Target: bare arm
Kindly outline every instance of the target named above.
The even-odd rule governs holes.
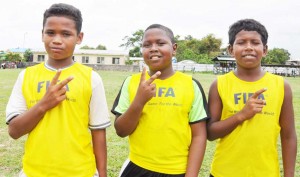
[[[282,154],[283,162],[284,173],[284,177],[294,177],[295,170],[295,166],[297,150],[297,140],[295,128],[294,117],[294,113],[292,101],[292,92],[290,87],[288,83],[285,83],[284,88],[285,92],[284,93],[284,99],[282,107],[280,116],[281,136]]]
[[[66,99],[66,94],[65,96],[66,90],[65,85],[71,81],[74,78],[70,77],[57,84],[61,71],[58,71],[51,82],[44,97],[35,105],[23,114],[17,116],[10,121],[8,126],[8,130],[9,134],[12,138],[17,139],[22,136],[32,131],[34,128],[43,117],[46,112],[54,107],[64,100]]]
[[[106,135],[106,130],[104,129],[100,129],[102,130],[92,130],[91,132],[92,134],[93,148],[96,160],[96,165],[99,175],[99,177],[107,177],[107,154]]]
[[[203,160],[205,152],[206,146],[207,135],[206,132],[206,123],[204,120],[203,122],[195,123],[196,124],[191,124],[192,134],[192,140],[191,145],[189,151],[188,162],[187,169],[185,177],[197,177]]]
[[[208,139],[211,141],[225,136],[232,132],[237,126],[241,124],[246,120],[250,119],[257,113],[261,113],[262,109],[265,104],[266,103],[262,100],[257,99],[259,95],[265,91],[266,91],[266,89],[262,89],[254,93],[247,101],[243,109],[237,113],[230,117],[224,120],[219,120],[221,119],[222,107],[223,109],[222,101],[218,92],[217,85],[217,80],[215,80],[212,84],[209,91],[208,106],[211,118],[209,120],[207,125]]]
[[[140,83],[138,88],[137,93],[133,101],[126,112],[120,116],[116,118],[114,124],[117,134],[121,137],[125,137],[129,135],[134,131],[138,124],[144,105],[154,96],[156,91],[156,87],[154,83],[151,83],[160,75],[160,71],[151,76],[149,80],[145,80],[146,70],[146,68],[144,68],[141,76]]]

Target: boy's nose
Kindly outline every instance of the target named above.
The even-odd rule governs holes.
[[[158,49],[156,44],[155,44],[151,45],[151,46],[150,50],[153,51],[157,51]]]
[[[249,42],[247,43],[246,44],[245,48],[248,49],[253,49],[253,45]]]
[[[62,43],[62,39],[61,39],[60,35],[56,35],[53,39],[53,43]]]

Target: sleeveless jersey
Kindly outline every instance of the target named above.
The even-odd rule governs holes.
[[[157,79],[153,82],[156,84],[156,95],[145,104],[137,127],[133,133],[129,137],[130,152],[129,157],[132,162],[146,169],[157,172],[169,174],[181,174],[186,172],[187,162],[190,143],[191,145],[191,132],[190,123],[195,123],[206,119],[207,115],[205,110],[206,106],[206,100],[201,86],[198,86],[192,79],[192,77],[179,72],[177,72],[169,78],[164,80]],[[135,97],[140,80],[141,74],[135,74],[124,82],[122,89],[121,97],[116,108],[113,112],[122,114],[128,109],[129,105]],[[147,81],[150,77],[147,73],[146,77]],[[121,102],[128,100],[128,102],[124,104]],[[195,101],[197,97],[201,101]],[[125,96],[128,99],[122,100]]]
[[[93,176],[96,170],[95,159],[91,142],[91,135],[88,128],[89,118],[89,104],[92,92],[91,85],[91,68],[75,63],[70,67],[63,70],[58,80],[62,81],[70,76],[74,76],[73,80],[67,84],[67,90],[66,94],[67,98],[58,105],[47,112],[37,125],[29,134],[25,146],[25,153],[23,159],[23,170],[28,177],[49,176],[61,176],[84,177],[89,177]],[[25,98],[28,109],[35,105],[45,94],[46,90],[57,71],[52,71],[45,68],[44,63],[26,69],[24,79],[22,90]]]
[[[267,72],[260,80],[253,82],[248,82],[241,80],[235,76],[233,72],[218,77],[217,84],[218,90],[223,106],[221,121],[235,114],[243,108],[248,98],[255,92],[263,88],[268,88],[265,92],[261,94],[258,98],[267,101],[261,113],[256,114],[253,118],[244,122],[226,136],[218,140],[217,145],[212,164],[212,174],[216,177],[280,177],[277,144],[278,138],[280,131],[279,119],[284,96],[284,81],[282,77],[271,74]]]

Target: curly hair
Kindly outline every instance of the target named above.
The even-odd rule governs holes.
[[[259,22],[253,19],[243,19],[236,22],[229,27],[228,36],[229,34],[229,44],[232,46],[235,40],[236,36],[236,34],[243,30],[246,31],[255,31],[259,33],[263,44],[266,45],[268,40],[268,33],[265,27]]]
[[[83,18],[82,20],[82,18],[81,11],[73,6],[68,4],[60,3],[56,4],[54,4],[48,9],[44,12],[43,25],[43,29],[46,22],[47,18],[54,16],[65,17],[69,18],[73,20],[74,20],[76,27],[77,33],[78,35],[81,31]]]

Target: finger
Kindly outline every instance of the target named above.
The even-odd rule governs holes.
[[[61,71],[62,70],[58,69],[55,75],[50,84],[52,86],[56,85],[58,80],[61,73]]]
[[[75,77],[71,76],[69,77],[58,84],[59,85],[58,88],[60,89],[67,85],[72,79],[73,81],[73,78]]]
[[[146,66],[145,68],[144,66],[141,74],[140,83],[144,82],[146,79]]]
[[[65,95],[65,94],[67,90],[67,88],[65,87],[61,88],[57,93],[57,95],[62,96],[60,95]]]
[[[156,73],[149,78],[150,79],[146,81],[148,85],[149,84],[150,84],[162,74],[160,73],[162,72],[158,71]]]
[[[255,92],[251,97],[252,98],[256,98],[254,99],[259,98],[257,97],[268,89],[264,88],[262,89],[261,89]]]
[[[157,84],[153,83],[151,85],[151,90],[154,91],[156,90],[156,85]]]

